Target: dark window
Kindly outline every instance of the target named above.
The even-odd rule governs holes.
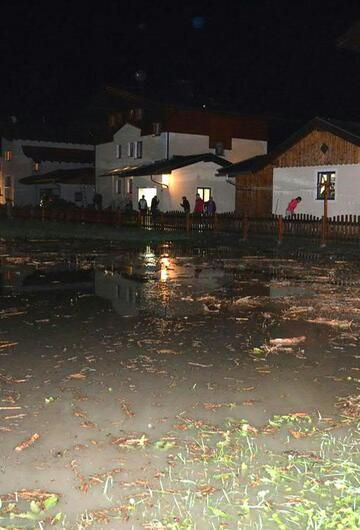
[[[153,134],[156,135],[160,135],[161,133],[161,123],[159,122],[154,122],[153,125]]]
[[[135,108],[135,118],[137,121],[141,121],[143,118],[143,110],[141,108],[137,108],[136,110]]]
[[[221,142],[217,142],[215,146],[215,154],[218,156],[223,156],[224,154],[224,144]]]
[[[75,193],[75,202],[82,202],[83,198],[83,196],[82,192],[78,192],[80,191],[76,192]]]
[[[325,195],[325,188],[328,184],[328,200],[335,200],[335,191],[336,173],[333,171],[323,171],[317,173],[317,200],[323,200]]]
[[[138,141],[137,143],[136,141],[136,151],[135,158],[142,158],[142,141]]]
[[[5,176],[5,187],[12,187],[12,177],[10,176]]]
[[[122,192],[122,180],[123,179],[119,178],[118,179],[116,182],[116,193],[121,194]]]
[[[203,200],[205,202],[207,202],[209,199],[211,195],[211,188],[209,187],[198,187],[197,190],[197,192]]]
[[[134,157],[135,146],[134,142],[129,142],[128,145],[128,156],[130,157]]]

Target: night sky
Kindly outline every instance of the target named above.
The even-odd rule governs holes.
[[[197,96],[205,95],[224,101],[242,111],[277,113],[289,117],[307,118],[315,115],[360,120],[360,54],[337,49],[336,40],[360,15],[360,2],[356,0],[246,0],[206,2],[147,1],[137,0],[130,2],[105,0],[92,8],[90,2],[20,1],[2,2],[0,22],[2,78],[0,92],[0,111],[2,118],[12,114],[26,117],[45,115],[61,118],[71,116],[105,85],[129,86],[142,84],[146,90],[161,87],[162,91],[179,79],[191,80]]]

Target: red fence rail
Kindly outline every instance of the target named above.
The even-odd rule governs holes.
[[[264,218],[247,218],[232,212],[212,215],[186,214],[182,211],[160,212],[154,215],[147,213],[143,215],[136,211],[124,212],[109,210],[100,210],[82,208],[64,209],[29,207],[13,207],[9,210],[5,207],[0,207],[0,216],[24,219],[31,219],[72,222],[77,223],[95,223],[116,226],[139,226],[149,230],[212,232],[224,232],[240,234],[244,240],[251,236],[264,235],[275,237],[280,243],[285,238],[294,236],[315,238],[324,241],[324,237],[329,240],[360,239],[360,216],[350,215],[342,215],[326,219],[306,214],[300,214],[285,218],[275,215]]]

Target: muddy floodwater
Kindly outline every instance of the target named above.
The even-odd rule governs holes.
[[[360,529],[359,387],[360,379],[360,264],[356,261],[346,261],[305,251],[286,256],[247,252],[229,248],[178,248],[170,244],[136,249],[97,249],[45,242],[34,244],[3,244],[0,248],[0,528],[86,528],[198,530],[217,529]]]

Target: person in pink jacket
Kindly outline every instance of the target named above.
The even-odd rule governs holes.
[[[286,210],[286,216],[291,216],[295,215],[295,210],[297,206],[302,199],[299,195],[298,197],[292,199],[289,203]]]

